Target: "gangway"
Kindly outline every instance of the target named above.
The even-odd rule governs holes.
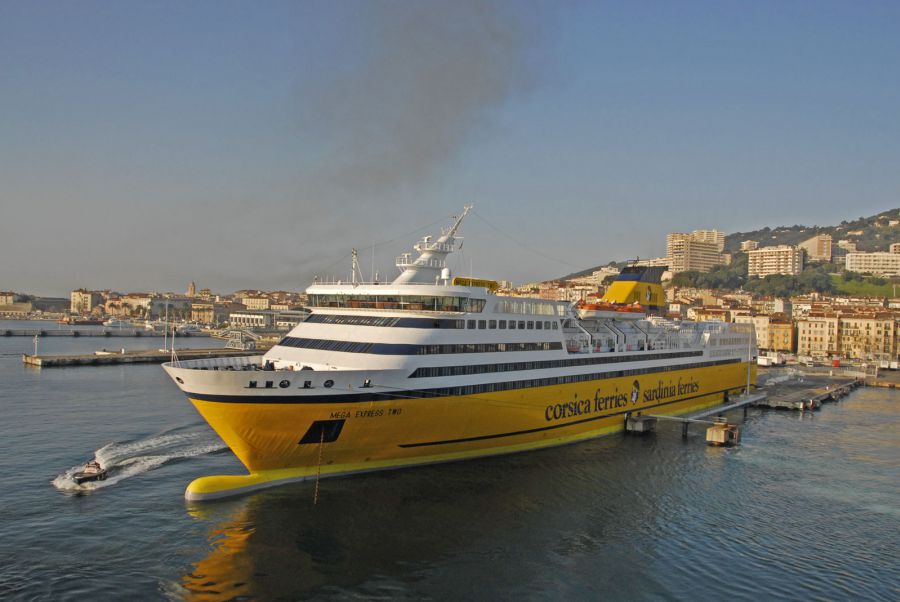
[[[249,330],[241,329],[228,329],[215,334],[219,338],[223,338],[227,340],[225,347],[227,349],[252,350],[256,350],[256,342],[260,340],[261,336]]]
[[[744,408],[744,416],[746,417],[749,406],[757,403],[767,398],[767,393],[754,393],[740,396],[733,402],[717,406],[693,413],[687,416],[676,416],[645,414],[638,416],[627,415],[626,420],[626,432],[646,432],[652,429],[652,424],[646,425],[647,419],[652,421],[661,420],[673,421],[682,423],[682,438],[688,438],[688,428],[691,423],[713,425],[717,422],[703,419],[710,416],[723,414],[728,411],[740,408]]]

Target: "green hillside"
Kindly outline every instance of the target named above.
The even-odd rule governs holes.
[[[900,242],[900,223],[891,227],[890,220],[900,221],[900,209],[894,209],[869,217],[861,217],[852,221],[843,221],[839,226],[805,226],[801,225],[769,227],[754,231],[734,233],[726,236],[725,251],[738,252],[742,241],[751,240],[758,242],[761,247],[786,244],[796,245],[818,234],[831,234],[833,241],[833,247],[835,254],[841,255],[845,252],[837,247],[838,240],[849,240],[855,242],[859,251],[869,252],[878,251],[887,251],[891,243]]]
[[[847,280],[836,275],[832,275],[832,281],[836,291],[848,295],[864,297],[895,297],[895,287],[900,289],[900,286],[894,284],[889,280],[878,278],[857,279]]]

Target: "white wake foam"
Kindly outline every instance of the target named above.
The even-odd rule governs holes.
[[[226,448],[225,444],[209,432],[188,432],[184,433],[167,433],[135,441],[110,443],[95,451],[94,458],[102,467],[109,471],[106,480],[86,482],[79,485],[73,479],[73,475],[84,468],[83,464],[71,467],[51,481],[52,485],[61,491],[74,492],[92,491],[110,486],[132,477],[148,472],[174,460],[199,456],[217,452]]]

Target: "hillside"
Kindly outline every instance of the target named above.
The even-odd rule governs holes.
[[[771,228],[767,227],[759,230],[729,234],[725,240],[725,251],[730,252],[739,252],[741,242],[748,240],[757,241],[761,247],[786,244],[796,245],[818,234],[831,234],[833,241],[833,252],[841,256],[845,252],[837,247],[838,240],[849,240],[856,243],[859,251],[887,251],[890,243],[900,242],[900,223],[894,226],[888,225],[891,220],[900,221],[900,209],[893,209],[870,217],[862,217],[852,221],[843,221],[839,226],[807,226],[799,225]]]
[[[838,226],[807,226],[801,225],[770,227],[752,231],[732,233],[725,237],[725,252],[739,253],[741,241],[750,240],[757,241],[761,247],[780,245],[796,245],[818,234],[831,234],[833,241],[833,255],[842,256],[846,252],[837,246],[837,242],[844,239],[856,242],[858,250],[867,252],[878,251],[887,251],[891,243],[900,242],[900,223],[891,226],[889,222],[893,220],[900,221],[900,208],[885,211],[873,216],[860,218],[850,221],[842,221]],[[608,262],[560,277],[563,280],[587,275],[614,262]],[[617,267],[622,267],[625,262],[619,262]]]

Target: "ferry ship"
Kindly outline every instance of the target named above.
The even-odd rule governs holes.
[[[676,415],[719,404],[755,384],[756,348],[752,327],[737,324],[677,322],[661,317],[665,304],[659,268],[625,268],[599,303],[579,306],[568,302],[503,296],[494,281],[452,277],[446,259],[454,251],[459,228],[471,205],[437,238],[426,236],[395,262],[402,273],[390,284],[360,282],[315,283],[307,289],[311,314],[262,356],[168,362],[162,366],[247,469],[250,474],[200,477],[189,485],[184,496],[191,501],[213,499],[289,482],[527,451],[586,440],[622,430],[628,413]]]

